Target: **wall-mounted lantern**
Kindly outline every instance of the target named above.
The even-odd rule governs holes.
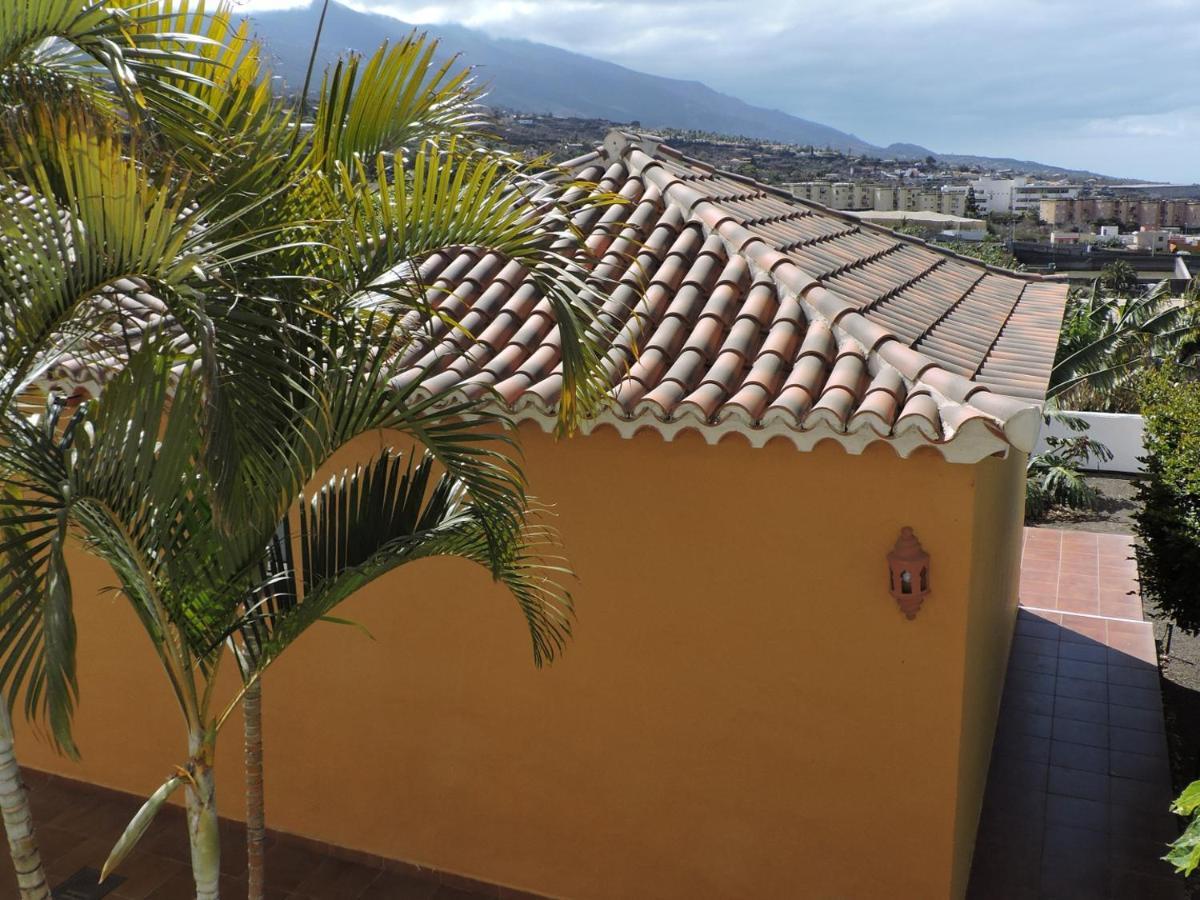
[[[929,569],[930,556],[923,549],[912,528],[905,526],[888,557],[889,571],[889,591],[909,620],[914,619],[924,599],[930,592]]]

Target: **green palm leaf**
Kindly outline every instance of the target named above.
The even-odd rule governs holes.
[[[472,87],[469,68],[459,68],[455,58],[438,65],[433,60],[439,43],[415,32],[392,47],[385,43],[365,61],[355,52],[337,63],[324,77],[315,109],[311,135],[305,146],[311,165],[332,171],[333,165],[375,160],[381,154],[399,154],[406,148],[429,139],[469,134],[480,129],[483,121],[478,101],[481,94]]]
[[[474,504],[464,482],[446,473],[434,479],[435,457],[427,452],[418,462],[387,449],[371,463],[342,473],[319,488],[310,499],[301,497],[298,577],[303,593],[293,604],[268,612],[252,604],[239,628],[252,620],[257,641],[244,656],[249,662],[245,677],[255,677],[308,628],[327,618],[337,605],[365,585],[404,564],[432,556],[453,556],[483,565],[514,595],[529,625],[536,663],[552,660],[570,633],[571,600],[558,581],[568,570],[545,552],[556,543],[553,531],[543,526],[524,526],[506,546],[496,548],[484,520],[490,513]]]
[[[21,86],[21,81],[4,83],[12,74],[36,72],[42,82],[57,81],[82,94],[101,98],[110,91],[136,117],[146,106],[145,87],[160,79],[193,77],[176,67],[195,56],[195,48],[205,43],[205,35],[193,31],[172,32],[163,27],[174,21],[181,21],[190,5],[167,0],[25,0],[0,5],[0,95],[14,100],[13,88]],[[203,3],[190,6],[193,17],[203,15]]]

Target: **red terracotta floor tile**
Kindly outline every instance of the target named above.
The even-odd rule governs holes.
[[[1084,640],[1103,643],[1108,640],[1109,631],[1108,624],[1105,619],[1094,616],[1073,616],[1069,613],[1062,613],[1062,630],[1061,641],[1077,641]]]
[[[1062,696],[1058,696],[1054,698],[1053,715],[1055,719],[1064,719],[1107,724],[1110,719],[1107,703]]]
[[[1091,614],[1099,614],[1100,610],[1099,602],[1094,592],[1067,590],[1060,590],[1056,605],[1058,609],[1064,612]]]
[[[1159,858],[1179,829],[1168,812],[1171,793],[1154,638],[1142,611],[1131,539],[1126,536],[1032,528],[1025,531],[1019,611],[968,899],[1021,898],[1088,900],[1095,898],[1182,898],[1181,884]]]
[[[1044,590],[1039,588],[1034,590],[1020,589],[1019,594],[1020,600],[1023,605],[1037,608],[1042,610],[1057,611],[1057,588]]]
[[[1022,572],[1020,584],[1023,589],[1034,590],[1042,590],[1057,589],[1058,577],[1058,568],[1054,567],[1044,571],[1036,570],[1027,570]]]
[[[1066,571],[1060,571],[1057,588],[1060,596],[1066,595],[1098,598],[1099,592],[1099,584],[1095,575],[1078,574]]]
[[[1183,885],[1173,878],[1164,877],[1161,873],[1157,874],[1127,871],[1113,871],[1110,889],[1110,896],[1116,898],[1137,898],[1137,900],[1184,900],[1185,892]]]
[[[1058,658],[1065,660],[1076,660],[1101,664],[1106,664],[1108,651],[1104,645],[1091,641],[1072,641],[1064,640],[1061,645]]]
[[[1049,770],[1048,793],[1052,794],[1103,802],[1107,803],[1110,798],[1109,779],[1107,774],[1097,773],[1056,766],[1051,766]]]
[[[385,872],[360,895],[359,900],[431,900],[441,887],[430,881],[419,880],[393,872]]]
[[[1061,615],[1055,611],[1039,610],[1031,611],[1021,606],[1018,621],[1022,627],[1014,631],[1014,645],[1032,641],[1041,641],[1049,645],[1057,645],[1062,637]]]
[[[1065,555],[1058,566],[1060,573],[1086,576],[1090,581],[1099,578],[1099,567],[1098,558],[1094,556],[1090,557],[1078,555]]]
[[[1098,606],[1099,614],[1114,618],[1122,618],[1131,619],[1142,615],[1141,601],[1135,598],[1127,598],[1123,597],[1119,599],[1109,599],[1101,598]]]

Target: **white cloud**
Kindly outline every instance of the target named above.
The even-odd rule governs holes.
[[[1086,126],[1088,133],[1101,137],[1167,138],[1200,137],[1200,106],[1154,115],[1128,115],[1094,119],[1089,121]]]
[[[1200,179],[1200,161],[1158,165],[1156,157],[1180,159],[1184,142],[1197,138],[1194,90],[1200,70],[1190,49],[1200,44],[1200,16],[1193,15],[1197,0],[969,0],[838,0],[776,0],[770,3],[720,0],[346,0],[353,8],[388,13],[417,24],[462,23],[499,36],[542,41],[660,75],[699,80],[758,105],[775,107],[855,133],[873,142],[912,141],[944,151],[1031,158],[1052,148],[1056,155],[1045,162],[1157,177]],[[304,5],[306,0],[243,0],[243,8],[254,10]],[[1169,61],[1167,66],[1145,65],[1156,58]]]

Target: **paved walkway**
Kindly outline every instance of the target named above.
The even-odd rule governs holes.
[[[1152,625],[1143,620],[1130,536],[1035,528],[1026,530],[1020,594],[1021,601],[971,880],[969,900],[1108,900],[1178,900],[1184,896],[1182,884],[1160,858],[1179,827],[1168,811],[1171,787]]]

